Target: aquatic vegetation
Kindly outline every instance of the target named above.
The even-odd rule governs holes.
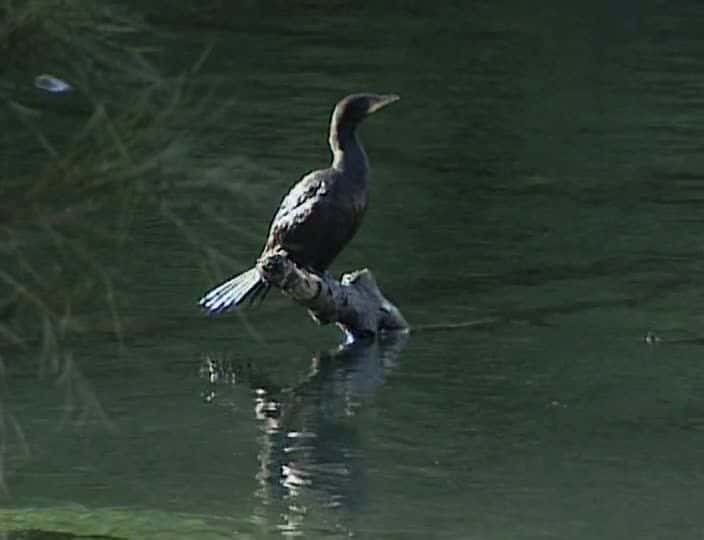
[[[146,27],[138,16],[124,15],[108,5],[75,0],[5,1],[0,6],[0,120],[5,128],[0,136],[0,377],[0,496],[6,491],[5,480],[29,452],[21,426],[5,399],[12,390],[4,370],[25,365],[64,393],[62,424],[80,425],[94,421],[110,429],[110,423],[93,388],[81,371],[81,358],[74,344],[85,335],[109,333],[120,346],[131,325],[126,310],[140,301],[146,266],[155,261],[148,244],[156,239],[172,243],[197,266],[217,269],[222,261],[232,264],[220,251],[208,231],[226,229],[229,235],[248,234],[217,209],[226,194],[241,193],[243,184],[233,180],[271,175],[235,155],[228,161],[210,158],[207,149],[221,145],[219,124],[230,103],[214,97],[212,86],[201,82],[201,71],[208,58],[209,48],[175,74],[157,69],[159,51],[168,38]],[[68,83],[73,91],[54,94],[47,73]],[[197,306],[178,300],[195,312]],[[148,236],[157,227],[159,235]]]
[[[77,0],[30,2],[7,1],[0,9],[4,25],[0,28],[1,70],[10,70],[16,81],[16,88],[0,87],[0,112],[9,127],[0,143],[6,148],[0,170],[0,327],[0,353],[5,346],[39,346],[45,357],[41,365],[58,367],[48,357],[69,337],[87,331],[109,331],[120,340],[125,328],[121,312],[134,298],[136,254],[145,249],[142,231],[157,222],[176,241],[190,246],[195,262],[216,268],[223,256],[205,232],[211,226],[246,233],[211,208],[227,193],[241,189],[231,176],[249,165],[235,157],[230,163],[211,163],[202,149],[220,144],[215,126],[228,107],[199,81],[199,73],[210,51],[206,48],[195,62],[176,74],[160,73],[153,58],[166,38],[149,31],[140,18]],[[33,92],[16,90],[22,84],[31,85],[38,73],[26,73],[13,64],[14,53],[28,53],[39,56],[76,90],[69,96],[43,101]]]
[[[78,537],[91,538],[113,538],[117,540],[126,538],[185,539],[196,537],[211,540],[233,538],[233,530],[237,530],[237,537],[247,539],[255,537],[252,526],[226,517],[215,518],[196,514],[183,514],[153,510],[98,508],[87,508],[76,504],[45,508],[5,509],[0,511],[0,529],[4,532],[16,533],[18,538],[30,537],[53,538],[61,539]]]
[[[146,35],[148,28],[137,14],[127,11],[116,3],[98,3],[81,0],[5,0],[0,6],[0,56],[5,64],[33,62],[33,60],[50,61],[54,64],[74,64],[77,69],[87,69],[93,73],[100,68],[106,71],[114,71],[116,67],[114,60],[125,54],[131,54],[134,48],[125,46],[125,36]]]
[[[169,123],[177,112],[178,104],[167,110],[152,103],[163,93],[171,94],[180,91],[156,85],[140,92],[130,108],[111,113],[105,105],[96,103],[90,116],[80,123],[80,130],[67,141],[53,141],[43,128],[41,114],[16,102],[7,103],[11,113],[36,139],[35,155],[39,155],[37,170],[16,176],[3,177],[0,193],[7,204],[2,207],[2,257],[11,263],[0,270],[4,293],[0,302],[8,318],[11,313],[17,321],[17,303],[40,315],[44,323],[34,328],[69,329],[74,307],[95,308],[96,303],[107,306],[113,314],[115,332],[120,333],[117,315],[118,295],[114,289],[113,274],[105,267],[105,248],[114,254],[126,243],[133,220],[142,211],[142,205],[152,205],[156,210],[168,208],[168,196],[175,183],[172,176],[188,155],[183,133],[169,129]],[[23,339],[5,323],[2,334],[16,342]]]

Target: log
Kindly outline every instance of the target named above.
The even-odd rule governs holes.
[[[268,283],[278,288],[285,294],[308,309],[314,320],[321,325],[335,323],[345,332],[348,342],[354,341],[360,338],[369,338],[385,332],[408,332],[410,327],[398,308],[382,294],[371,271],[364,269],[345,274],[338,281],[328,273],[321,275],[299,266],[292,261],[283,249],[266,254],[257,261],[257,269]]]

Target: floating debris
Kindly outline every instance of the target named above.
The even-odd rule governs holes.
[[[661,342],[662,340],[661,338],[652,332],[648,332],[644,339],[646,343],[650,345]]]
[[[64,94],[72,92],[74,89],[69,83],[59,78],[49,74],[41,74],[34,78],[34,85],[39,89],[55,94]]]

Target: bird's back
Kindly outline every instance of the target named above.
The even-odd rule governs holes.
[[[354,235],[358,228],[366,208],[368,199],[366,178],[351,178],[337,169],[329,168],[312,172],[301,179],[285,196],[271,223],[269,236],[264,249],[265,253],[280,247],[287,251],[292,260],[302,266],[321,272],[327,269],[334,259]]]

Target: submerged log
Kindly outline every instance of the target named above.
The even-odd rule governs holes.
[[[362,337],[370,337],[380,333],[388,332],[409,331],[409,326],[399,309],[383,296],[372,273],[365,269],[346,274],[338,281],[328,273],[320,275],[300,267],[290,260],[283,249],[269,254],[257,261],[257,269],[265,280],[308,309],[314,320],[320,324],[336,323],[346,334],[349,340]]]

